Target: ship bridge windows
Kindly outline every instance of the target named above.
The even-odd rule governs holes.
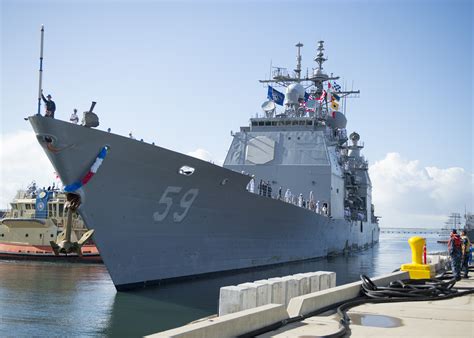
[[[59,217],[63,217],[64,215],[64,205],[65,204],[61,203],[59,205],[59,214],[58,212]]]

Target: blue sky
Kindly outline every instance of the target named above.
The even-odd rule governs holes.
[[[270,63],[292,69],[295,65],[295,43],[302,41],[303,69],[314,67],[317,40],[325,40],[327,61],[324,68],[361,90],[361,97],[348,103],[348,132],[358,131],[366,146],[364,153],[371,163],[384,160],[388,153],[399,153],[406,163],[417,160],[420,167],[460,168],[473,175],[473,132],[472,110],[473,5],[470,1],[175,1],[21,1],[1,0],[1,133],[7,135],[29,128],[23,117],[36,111],[38,78],[39,34],[40,24],[46,25],[43,88],[52,95],[57,105],[57,118],[68,119],[72,109],[87,110],[92,100],[96,101],[102,129],[112,128],[113,133],[127,134],[131,131],[138,138],[184,153],[205,149],[215,161],[223,161],[231,140],[230,131],[248,123],[248,118],[259,112],[267,90],[256,80],[268,77]]]

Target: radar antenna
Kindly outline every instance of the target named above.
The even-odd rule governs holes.
[[[323,69],[322,64],[328,59],[324,58],[324,42],[325,41],[322,40],[318,41],[318,43],[319,45],[317,49],[318,51],[317,57],[313,60],[317,62],[319,66],[318,68],[321,72]]]

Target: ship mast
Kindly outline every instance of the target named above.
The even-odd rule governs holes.
[[[301,47],[305,46],[300,42],[294,46],[298,47],[297,48],[297,65],[295,70],[296,78],[299,80],[301,80],[301,59],[302,61],[301,52]]]

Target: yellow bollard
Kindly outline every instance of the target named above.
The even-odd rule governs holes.
[[[418,236],[414,236],[409,239],[408,242],[412,251],[412,264],[422,264],[422,261],[423,247],[426,243],[426,239]]]
[[[410,278],[413,279],[428,279],[434,277],[435,270],[427,264],[422,264],[423,248],[426,242],[425,238],[414,236],[409,239],[408,242],[411,248],[412,252],[412,263],[404,264],[401,267],[401,271],[405,271],[409,272]]]

